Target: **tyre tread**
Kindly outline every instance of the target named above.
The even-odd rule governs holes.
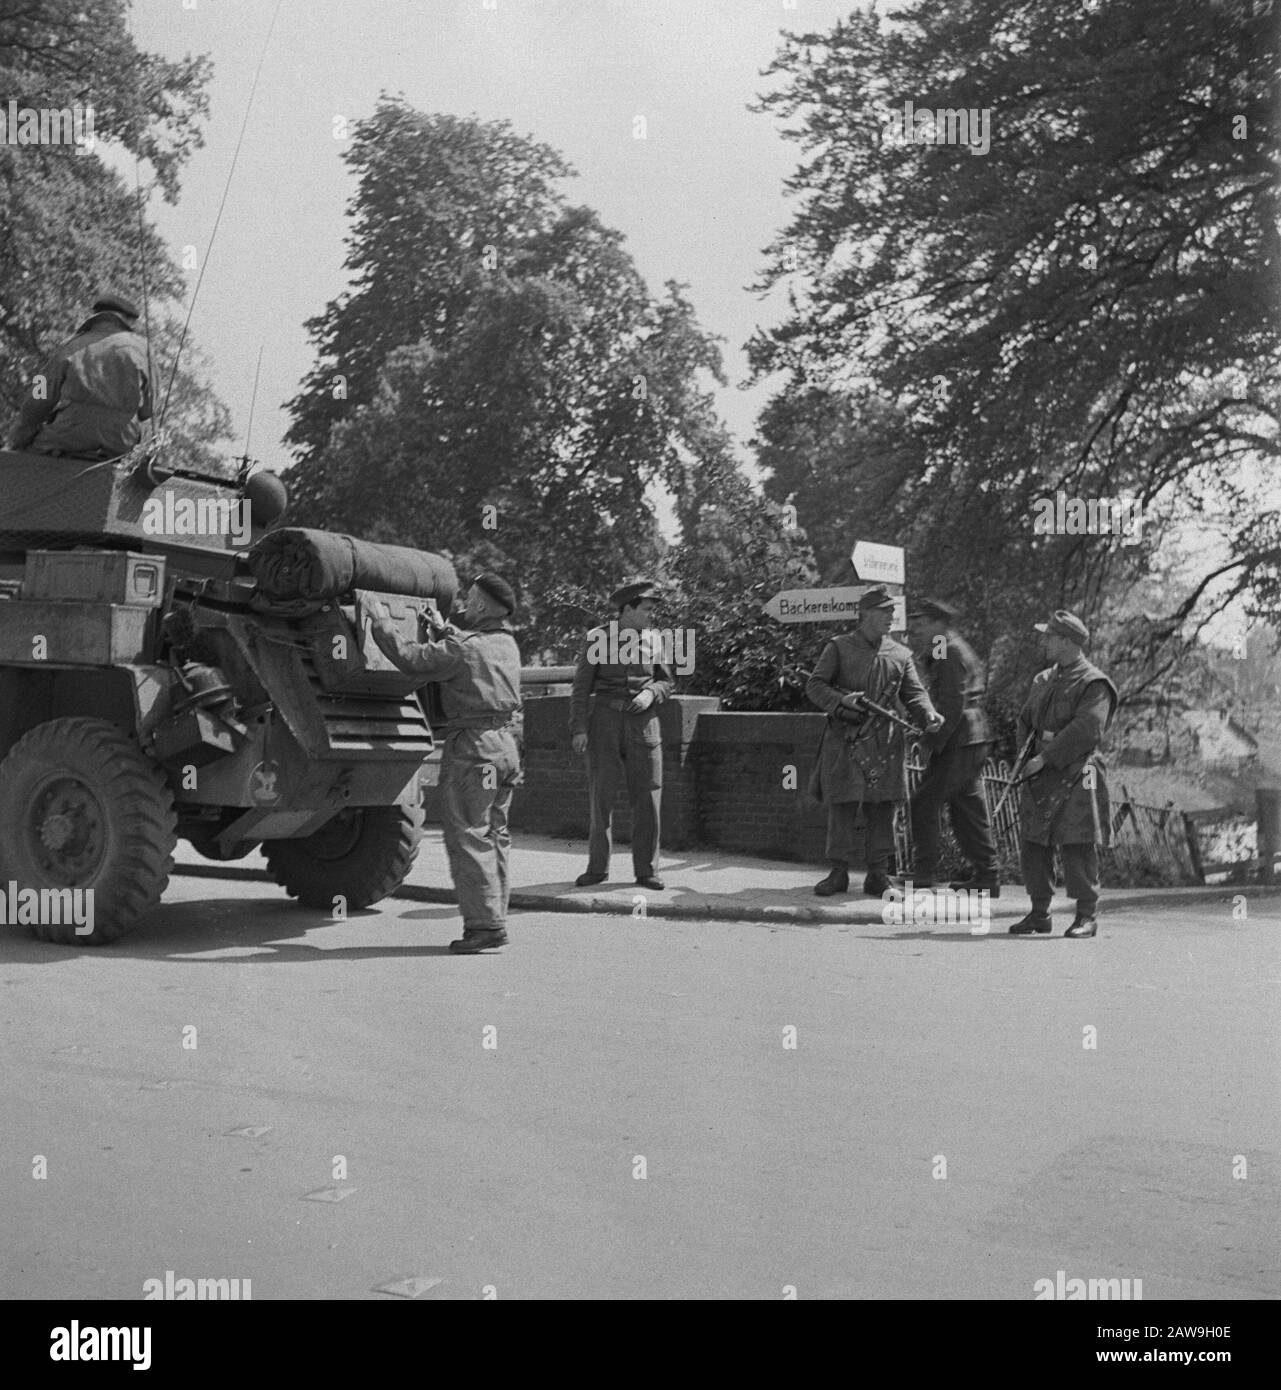
[[[264,841],[261,847],[273,880],[307,908],[331,909],[333,896],[340,892],[347,900],[348,910],[361,910],[389,896],[404,882],[416,858],[422,835],[424,815],[421,807],[363,807],[375,826],[373,837],[366,833],[348,858],[367,860],[340,889],[319,882],[323,868],[337,873],[341,861],[317,861],[306,852],[306,840]]]
[[[101,791],[119,811],[112,823],[125,848],[108,878],[121,884],[117,898],[105,918],[95,910],[94,932],[87,936],[76,936],[73,925],[41,923],[31,929],[39,939],[59,944],[100,946],[117,939],[162,899],[172,869],[177,823],[172,794],[160,770],[149,763],[137,741],[117,726],[100,719],[78,716],[47,721],[28,731],[12,748],[0,766],[0,779],[5,779],[11,760],[35,755],[66,757],[69,751],[79,755],[77,766],[96,768],[102,777]]]

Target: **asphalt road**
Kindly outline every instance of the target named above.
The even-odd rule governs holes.
[[[453,909],[394,900],[341,924],[299,909],[263,884],[176,877],[161,909],[112,948],[84,952],[44,945],[14,927],[0,935],[2,1073],[0,1297],[141,1299],[147,1279],[251,1279],[252,1298],[347,1299],[861,1297],[1032,1299],[1038,1278],[1141,1278],[1143,1299],[1278,1296],[1278,1108],[1281,903],[1252,901],[1248,920],[1233,920],[1229,906],[1112,912],[1096,941],[971,936],[964,928],[765,926],[543,914],[516,914],[505,954],[461,959],[444,949],[459,924]]]

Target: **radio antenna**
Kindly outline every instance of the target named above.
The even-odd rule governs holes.
[[[249,458],[249,445],[258,388],[260,371],[263,352],[263,345],[259,346],[256,366],[243,454],[244,461],[248,466]]]
[[[162,425],[166,414],[180,359],[194,308],[209,261],[227,199],[242,145],[270,39],[283,0],[276,0],[271,19],[258,62],[237,141],[206,252],[183,326],[166,389],[160,420]]]
[[[149,306],[149,279],[147,269],[146,238],[144,214],[145,200],[140,181],[140,161],[135,158],[135,181],[137,201],[140,271],[143,296],[148,374],[148,386],[154,397],[155,381],[152,354],[151,330]]]

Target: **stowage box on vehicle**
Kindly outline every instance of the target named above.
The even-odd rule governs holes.
[[[27,552],[23,597],[29,600],[56,600],[138,605],[157,608],[163,599],[165,564],[163,557],[127,551],[110,552],[98,550],[36,550]]]

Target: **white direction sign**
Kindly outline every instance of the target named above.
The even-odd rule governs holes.
[[[850,556],[856,578],[866,583],[905,584],[905,553],[904,548],[859,540],[855,544]]]
[[[864,585],[782,591],[774,595],[764,606],[766,613],[777,621],[787,624],[821,622],[858,621],[858,600],[872,586]],[[901,595],[895,598],[894,630],[906,630],[906,599]]]

